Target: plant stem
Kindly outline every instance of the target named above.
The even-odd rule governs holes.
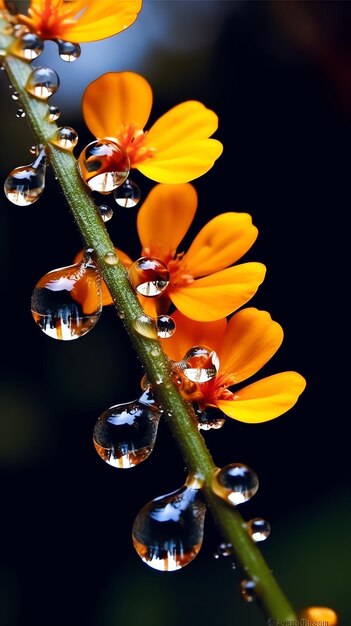
[[[213,493],[211,486],[212,474],[216,466],[197,427],[197,419],[192,406],[183,399],[172,381],[171,365],[158,340],[144,337],[135,330],[134,323],[143,311],[127,277],[126,272],[121,263],[110,265],[106,262],[106,254],[116,252],[89,190],[82,180],[77,170],[76,159],[72,152],[62,150],[49,142],[57,129],[57,124],[47,122],[48,102],[35,98],[26,91],[25,86],[32,69],[28,63],[8,53],[3,59],[3,64],[14,89],[19,93],[20,101],[37,142],[45,145],[46,152],[86,246],[94,249],[94,258],[113,298],[117,310],[129,335],[153,389],[156,400],[163,409],[163,414],[177,442],[189,473],[199,475],[204,479],[203,493],[212,515],[223,537],[234,546],[236,562],[246,577],[255,582],[258,601],[267,617],[283,621],[296,620],[296,615],[277,583],[257,546],[248,535],[244,521],[239,512]],[[6,49],[13,39],[1,33],[4,24],[0,14],[0,48]]]

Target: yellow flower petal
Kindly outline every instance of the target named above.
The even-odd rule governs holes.
[[[190,100],[177,105],[161,116],[148,131],[148,143],[156,148],[158,153],[167,152],[176,144],[183,142],[189,143],[198,140],[210,137],[218,129],[218,116],[211,110],[205,107],[201,102],[194,100]]]
[[[152,105],[152,91],[148,82],[141,75],[131,72],[111,72],[103,75],[88,85],[83,95],[82,104],[82,109],[85,122],[92,134],[97,138],[116,137],[121,126],[135,125],[143,129],[149,117]]]
[[[100,40],[114,35],[126,29],[135,21],[142,6],[142,0],[87,0],[86,7],[84,11],[75,24],[65,26],[62,30],[60,37],[65,40],[80,43]]]
[[[204,276],[223,269],[231,265],[243,256],[249,249],[257,238],[258,232],[257,228],[252,224],[252,219],[250,215],[246,213],[241,213],[228,212],[219,215],[212,219],[203,227],[193,241],[185,257],[189,273],[195,277]]]
[[[253,375],[266,364],[278,349],[283,340],[283,329],[277,322],[273,321],[269,313],[255,308],[246,308],[236,313],[230,320],[227,327],[222,347],[219,354],[220,364],[220,369],[219,373],[224,374],[228,373],[235,377],[235,382],[241,382]]]
[[[186,233],[193,219],[197,206],[197,194],[195,189],[191,184],[175,185],[160,184],[153,187],[139,210],[137,218],[137,228],[140,240],[145,254],[165,260],[169,254],[174,255],[178,245]]]
[[[171,316],[175,322],[176,328],[174,335],[167,339],[161,340],[161,343],[167,355],[176,362],[181,360],[189,349],[197,345],[205,345],[218,353],[227,324],[226,319],[220,319],[216,321],[204,323],[192,320],[182,315],[179,311],[175,311]]]
[[[253,296],[264,279],[266,269],[264,265],[260,263],[251,262],[228,268],[207,277],[198,279],[185,287],[169,287],[169,296],[178,310],[191,319],[202,321],[213,321],[225,317],[242,306]]]
[[[242,422],[251,423],[258,423],[271,420],[281,415],[294,406],[306,385],[305,379],[298,372],[287,371],[265,378],[246,387],[236,392],[233,400],[225,400],[217,402],[217,406],[221,410],[228,416]]]

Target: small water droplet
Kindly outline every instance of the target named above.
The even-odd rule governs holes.
[[[130,169],[130,161],[127,152],[121,146],[110,140],[104,139],[91,142],[87,145],[79,155],[78,164],[79,171],[82,178],[92,190],[102,194],[106,194],[111,192],[122,184],[128,177]]]
[[[25,110],[21,108],[18,108],[16,112],[16,117],[19,118],[24,118],[26,115]]]
[[[119,258],[116,252],[110,251],[106,253],[103,258],[104,262],[108,265],[113,266],[117,265],[119,262]]]
[[[213,554],[214,558],[219,559],[217,558],[232,556],[233,552],[233,547],[231,543],[224,543],[224,542],[219,544],[215,553]]]
[[[113,209],[110,207],[106,205],[100,205],[99,208],[102,220],[105,222],[109,221],[113,216]]]
[[[31,164],[18,167],[12,170],[5,180],[4,187],[5,194],[9,201],[18,206],[27,206],[39,199],[43,192],[45,187],[45,182],[46,162],[45,151],[42,149],[35,161]]]
[[[206,507],[202,499],[201,491],[185,484],[182,488],[153,500],[146,504],[139,512],[134,522],[132,533],[133,544],[136,551],[143,561],[152,568],[161,571],[174,571],[184,567],[194,560],[201,548],[203,540],[203,532]]]
[[[58,74],[52,68],[46,67],[35,67],[29,77],[25,87],[28,92],[39,99],[45,100],[52,96],[58,90],[60,82]]]
[[[96,269],[84,262],[54,270],[49,272],[40,279],[34,288],[31,300],[31,309],[34,320],[42,331],[50,337],[61,340],[72,340],[83,336],[93,328],[99,319],[102,310],[100,277]]]
[[[61,40],[56,40],[58,47],[59,55],[62,60],[66,62],[72,62],[79,58],[81,53],[81,49],[79,44]]]
[[[42,52],[44,48],[44,42],[37,35],[33,33],[28,32],[17,37],[13,44],[11,45],[10,49],[10,53],[22,59],[27,61],[31,61],[37,58]]]
[[[48,112],[47,112],[46,116],[46,120],[49,122],[53,122],[57,120],[60,117],[61,113],[60,109],[56,106],[49,106]]]
[[[196,409],[195,411],[198,421],[198,429],[207,431],[213,429],[219,429],[224,425],[226,418],[224,414],[216,410],[212,411],[211,410],[207,411],[199,410],[201,409]]]
[[[132,208],[136,206],[140,200],[141,194],[140,189],[136,183],[132,181],[128,178],[126,181],[113,192],[114,198],[118,205],[124,208]]]
[[[161,413],[143,403],[136,400],[132,402],[112,406],[99,417],[94,428],[93,437],[94,446],[100,457],[111,466],[124,469],[134,467],[146,459],[151,453],[154,447]]]
[[[176,329],[176,325],[172,317],[166,315],[162,315],[157,317],[156,323],[157,327],[157,333],[159,337],[165,339],[171,337],[174,333]]]
[[[241,463],[232,463],[220,469],[216,468],[213,475],[212,486],[213,491],[219,496],[231,504],[236,505],[246,502],[257,492],[259,485],[259,481],[255,472],[247,466]]]
[[[37,157],[40,153],[40,151],[44,149],[44,146],[41,144],[37,144],[39,145],[34,145],[30,147],[29,151],[31,155],[33,155]]]
[[[157,332],[155,320],[150,316],[146,314],[142,314],[133,321],[134,329],[141,335],[147,338],[153,339],[157,339]]]
[[[253,518],[247,522],[247,530],[250,536],[252,537],[253,541],[258,542],[266,540],[270,534],[271,530],[270,524],[265,520],[261,518]]]
[[[16,91],[14,91],[11,96],[13,100],[18,101],[19,99],[19,93]]]
[[[217,374],[219,367],[219,360],[216,352],[205,346],[193,346],[186,354],[182,360],[178,365],[182,372],[189,380],[198,384],[204,383],[209,381]]]
[[[125,312],[123,310],[119,310],[118,313],[119,318],[123,320],[125,317]]]
[[[131,283],[138,293],[146,297],[154,297],[160,295],[167,287],[169,283],[169,273],[167,267],[161,260],[150,257],[141,257],[130,266],[128,274]]]
[[[255,585],[254,581],[248,580],[243,580],[240,584],[239,589],[241,597],[247,602],[253,602],[256,598],[256,594]]]
[[[78,141],[78,134],[73,128],[64,126],[57,129],[54,134],[50,141],[53,144],[65,150],[72,151],[75,146],[77,145]]]

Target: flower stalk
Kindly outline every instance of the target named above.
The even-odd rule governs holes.
[[[135,320],[144,312],[129,282],[126,271],[119,261],[114,266],[106,262],[116,252],[89,190],[80,177],[73,152],[63,150],[50,142],[57,129],[57,125],[47,121],[48,103],[31,96],[24,88],[32,69],[29,63],[10,55],[3,55],[2,62],[13,88],[18,92],[21,104],[37,143],[45,146],[47,157],[55,173],[82,237],[85,247],[94,248],[94,259],[108,287],[119,315],[128,333],[151,385],[157,402],[163,408],[163,415],[171,430],[190,474],[201,476],[204,482],[203,493],[209,509],[224,540],[233,545],[236,562],[245,577],[255,583],[256,597],[266,617],[291,623],[297,619],[294,611],[272,574],[260,551],[247,532],[246,525],[237,508],[231,506],[215,495],[211,487],[213,471],[216,466],[197,427],[197,419],[191,404],[185,401],[173,382],[170,361],[163,351],[159,341],[143,337],[134,328]],[[5,51],[14,39],[1,33],[5,25],[0,14],[0,49]]]

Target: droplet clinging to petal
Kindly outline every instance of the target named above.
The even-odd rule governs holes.
[[[131,283],[138,293],[146,297],[154,297],[160,295],[167,287],[169,283],[169,273],[167,267],[161,260],[150,257],[141,257],[130,266],[128,274]]]
[[[130,161],[127,153],[124,148],[110,140],[105,139],[89,143],[82,151],[79,156],[78,163],[79,171],[82,178],[92,190],[104,194],[108,194],[124,183],[128,176],[130,171]]]

